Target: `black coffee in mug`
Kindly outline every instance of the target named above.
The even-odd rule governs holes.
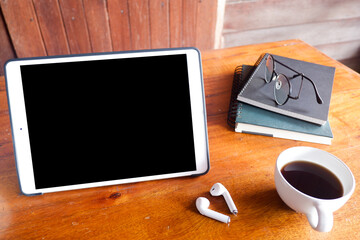
[[[303,161],[295,161],[287,164],[280,170],[283,176],[293,187],[306,194],[313,197],[321,199],[333,199],[342,197],[344,193],[343,187],[340,181],[335,174],[320,165],[314,163]]]

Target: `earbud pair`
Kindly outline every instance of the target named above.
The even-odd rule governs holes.
[[[230,217],[226,215],[219,213],[207,208],[211,205],[208,199],[203,197],[199,197],[196,201],[196,206],[199,212],[203,215],[214,219],[225,223],[229,223],[230,221]],[[213,196],[218,196],[223,195],[228,206],[231,212],[231,213],[236,214],[238,213],[237,209],[227,189],[220,183],[215,183],[217,184],[214,184],[209,193]]]

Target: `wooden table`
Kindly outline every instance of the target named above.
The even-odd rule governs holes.
[[[281,201],[275,189],[273,172],[276,159],[280,152],[292,146],[311,146],[325,150],[339,157],[350,167],[357,181],[360,179],[360,122],[359,117],[360,95],[360,75],[300,40],[285,41],[202,52],[208,123],[211,169],[208,174],[194,178],[181,178],[46,194],[41,196],[26,197],[20,193],[16,174],[4,79],[0,77],[0,239],[198,239],[329,239],[360,239],[360,204],[359,187],[346,205],[334,213],[334,227],[330,233],[320,233],[313,230],[308,223],[305,215],[292,211]],[[227,115],[234,69],[239,64],[253,64],[264,51],[279,55],[336,67],[336,71],[329,117],[334,136],[332,146],[260,136],[235,133],[227,124]],[[213,197],[209,194],[210,186],[219,181],[227,187],[239,209],[238,216],[231,216],[231,223],[227,225],[202,216],[196,211],[195,202],[197,197],[204,196],[210,200],[212,209],[229,215],[228,210],[223,197]]]

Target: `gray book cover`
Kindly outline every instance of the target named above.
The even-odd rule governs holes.
[[[289,99],[285,105],[279,105],[275,102],[274,93],[275,80],[268,83],[265,82],[265,78],[266,58],[269,54],[265,54],[259,62],[255,69],[238,95],[237,100],[271,111],[288,116],[317,124],[322,125],[327,122],[335,71],[335,68],[308,62],[293,59],[274,55],[272,55],[275,60],[275,71],[283,74],[289,78],[292,89],[291,96],[296,96],[300,89],[301,77],[292,78],[296,73],[290,69],[282,65],[286,65],[310,78],[315,84],[323,101],[323,104],[318,104],[313,86],[308,80],[304,79],[302,88],[300,94],[299,99]],[[283,64],[278,64],[277,61]]]

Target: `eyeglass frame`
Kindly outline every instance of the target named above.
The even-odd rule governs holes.
[[[302,89],[303,81],[305,79],[309,81],[312,85],[314,89],[318,105],[323,103],[323,101],[314,82],[304,74],[299,72],[284,64],[277,60],[270,54],[268,54],[265,60],[265,82],[268,83],[273,82],[271,81],[276,81],[279,77],[281,75],[285,78],[288,83],[289,87],[289,91],[287,95],[287,98],[283,104],[279,103],[276,98],[275,93],[276,88],[276,84],[275,82],[274,90],[274,94],[275,100],[278,105],[282,105],[286,104],[289,99],[290,98],[295,100],[299,99],[300,93]],[[293,77],[289,79],[287,76],[281,73],[277,73],[275,70],[276,67],[275,62],[287,68],[296,73]],[[297,95],[298,96],[291,96],[292,92],[292,86],[290,80],[291,80],[299,76],[300,76],[301,76],[301,82],[299,91]],[[266,74],[267,68],[267,61],[270,56],[273,61],[273,63],[272,70],[273,68],[271,75],[270,80],[267,80]]]

